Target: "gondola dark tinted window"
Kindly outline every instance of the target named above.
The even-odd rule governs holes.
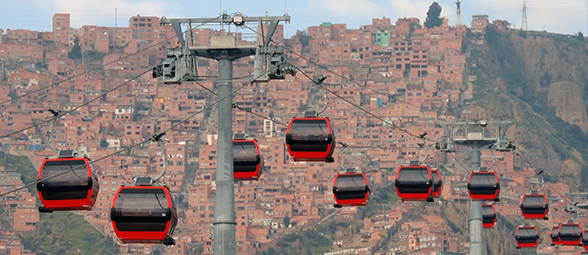
[[[546,203],[544,197],[542,196],[531,196],[527,195],[523,201],[523,207],[540,207],[542,208],[545,204]]]
[[[257,153],[257,148],[254,142],[237,142],[233,144],[233,154],[235,169],[234,167],[235,172],[254,172],[256,169],[260,161],[260,157]]]
[[[326,120],[322,119],[297,119],[292,121],[289,132],[286,138],[291,151],[326,151],[331,143],[332,139]]]
[[[440,189],[442,185],[442,182],[439,176],[437,171],[431,171],[433,179],[434,187],[434,192],[438,192]]]
[[[519,228],[519,230],[517,232],[517,239],[518,243],[534,243],[536,242],[538,238],[538,234],[535,228]]]
[[[121,189],[112,213],[114,214],[111,218],[115,221],[118,231],[164,231],[167,223],[170,219],[171,210],[168,209],[167,198],[163,189]]]
[[[553,242],[554,241],[559,241],[559,227],[554,227],[553,229],[552,227],[552,231],[550,235],[550,236]]]
[[[560,229],[559,230],[559,236],[561,241],[576,241],[580,238],[582,233],[579,225],[562,225]]]
[[[409,168],[404,168],[401,170],[399,170],[398,176],[396,182],[396,186],[400,192],[405,193],[427,193],[431,187],[432,181],[429,171],[426,167],[422,167],[416,168],[413,167]]]
[[[366,182],[362,174],[358,174],[356,175],[342,175],[338,176],[335,185],[334,193],[338,199],[363,199],[367,191]]]
[[[498,184],[496,180],[496,176],[492,172],[488,173],[473,173],[469,181],[468,185],[471,187],[470,192],[473,194],[496,194],[496,189]]]
[[[61,160],[59,161],[46,161],[41,172],[41,179],[56,175],[68,170],[75,169],[50,179],[41,182],[43,199],[50,200],[87,199],[89,188],[90,190],[88,169],[84,160]]]
[[[483,206],[483,221],[486,222],[493,222],[493,221],[496,217],[496,215],[492,206]]]

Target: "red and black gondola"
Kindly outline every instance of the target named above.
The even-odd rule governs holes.
[[[178,221],[177,212],[174,200],[167,186],[153,186],[151,178],[139,177],[136,182],[136,186],[121,186],[117,192],[111,208],[110,217],[112,221],[114,231],[122,243],[161,243],[167,245],[172,245],[176,243],[172,237]]]
[[[537,228],[534,226],[519,226],[517,229],[515,234],[516,238],[517,245],[517,249],[522,248],[530,248],[537,247],[537,246],[539,242],[539,234]]]
[[[550,236],[552,243],[551,245],[553,246],[557,245],[561,245],[561,243],[559,237],[559,225],[555,226],[553,226],[550,233]]]
[[[584,249],[588,249],[588,230],[585,230],[582,235],[582,240],[581,242]]]
[[[549,209],[547,198],[545,194],[530,193],[523,195],[520,206],[522,214],[525,219],[541,219],[548,220],[547,216]]]
[[[303,118],[294,118],[290,121],[285,139],[289,153],[293,161],[320,161],[330,163],[334,162],[332,155],[336,146],[335,138],[330,121],[327,117],[323,118],[317,117],[316,111],[305,111]]]
[[[397,172],[395,182],[396,190],[398,195],[402,201],[424,201],[433,202],[433,177],[429,166],[412,165],[410,166],[401,166]]]
[[[263,171],[264,165],[263,155],[256,140],[254,139],[248,139],[245,134],[235,134],[233,141],[233,156],[234,176],[234,180],[259,180],[260,177]]]
[[[471,172],[469,176],[467,186],[470,197],[474,200],[488,200],[499,201],[498,197],[500,189],[498,176],[495,172],[483,171],[479,171],[477,172]]]
[[[483,204],[482,207],[483,228],[492,228],[494,227],[497,220],[495,208],[492,204]]]
[[[431,173],[433,178],[434,187],[433,188],[433,198],[439,198],[441,194],[442,190],[442,178],[440,173],[438,169],[431,169]]]
[[[583,231],[582,230],[581,226],[576,223],[570,222],[568,223],[564,223],[560,224],[558,232],[558,234],[561,245],[572,246],[577,246],[581,244]]]
[[[60,150],[56,159],[45,159],[41,165],[38,175],[37,191],[44,207],[39,207],[39,212],[67,211],[74,210],[91,210],[95,203],[99,190],[99,182],[91,164],[87,157],[75,158],[76,151],[72,150]],[[46,179],[50,177],[54,178]]]
[[[346,173],[338,174],[337,175],[334,181],[333,192],[336,202],[335,207],[354,206],[365,206],[368,204],[369,198],[371,191],[369,187],[367,179],[364,173],[359,173],[350,172]]]

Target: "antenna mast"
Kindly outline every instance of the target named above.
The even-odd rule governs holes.
[[[521,30],[528,30],[527,15],[527,3],[528,2],[524,1],[522,9],[522,19]]]

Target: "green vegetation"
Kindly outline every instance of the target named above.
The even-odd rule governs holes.
[[[424,24],[427,28],[431,28],[440,26],[443,24],[443,20],[440,17],[440,13],[441,15],[442,8],[437,2],[433,2],[429,7],[426,20]]]
[[[74,45],[72,49],[68,54],[68,58],[76,60],[76,59],[80,59],[82,58],[82,54],[81,47],[79,43],[80,40],[77,36],[74,40]]]
[[[23,238],[23,243],[25,247],[40,255],[47,254],[93,254],[97,255],[108,254],[118,254],[118,248],[112,238],[103,235],[95,229],[79,215],[74,214],[70,212],[58,212],[49,214],[41,214],[41,220],[34,235]]]
[[[398,196],[396,196],[396,190],[394,184],[391,184],[377,189],[371,194],[369,202],[367,206],[363,208],[363,214],[364,218],[373,216],[377,214],[382,212],[382,209],[388,210],[392,207],[389,205],[392,205],[399,201]]]
[[[95,50],[84,51],[84,56],[91,58],[98,61],[102,61],[105,54],[99,51]]]
[[[579,70],[569,73],[561,73],[557,77],[553,75],[558,69],[551,67],[552,63],[565,63],[566,68],[576,65],[578,52],[588,54],[588,48],[585,42],[578,35],[573,36],[517,31],[500,32],[489,25],[484,36],[487,46],[471,48],[468,62],[471,67],[470,72],[478,77],[473,83],[474,87],[474,96],[469,102],[490,105],[503,105],[505,109],[512,109],[511,104],[518,104],[525,115],[517,125],[520,130],[528,129],[528,132],[520,132],[516,134],[523,148],[540,148],[551,147],[561,160],[572,159],[582,166],[582,183],[588,183],[588,166],[584,166],[584,162],[588,162],[588,137],[580,127],[570,124],[556,115],[555,107],[550,106],[548,102],[548,89],[553,82],[570,81],[581,85],[588,94],[588,77],[585,70]],[[539,54],[539,61],[531,67],[529,61],[529,53],[521,50],[529,40],[530,35],[534,41],[552,41],[555,46],[555,51],[544,47],[537,48],[532,54]],[[511,117],[512,112],[505,112],[500,114],[491,114],[492,118],[500,119],[505,117]],[[505,86],[492,86],[500,80]],[[543,138],[538,140],[536,134]]]
[[[34,168],[34,167],[30,161],[26,156],[16,156],[5,153],[4,157],[0,157],[0,165],[3,166],[8,170],[13,170],[19,172],[21,175],[21,179],[25,184],[30,183],[36,181],[38,173],[38,170]],[[34,185],[33,187],[29,187],[29,191],[36,191]]]
[[[269,248],[265,251],[256,253],[262,255],[285,254],[283,255],[294,254],[321,254],[329,251],[333,246],[331,241],[323,235],[315,230],[311,229],[308,229],[301,232],[293,233],[287,235],[277,242],[275,246]]]

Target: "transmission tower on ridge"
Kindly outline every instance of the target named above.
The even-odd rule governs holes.
[[[527,2],[525,1],[523,2],[522,13],[522,19],[521,30],[528,30],[527,15]]]

